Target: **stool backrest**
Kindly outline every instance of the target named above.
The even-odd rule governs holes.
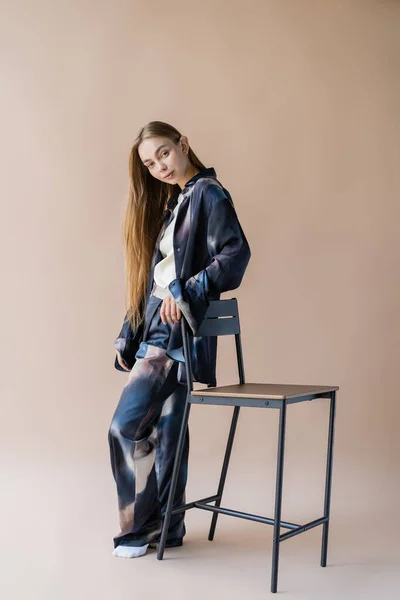
[[[196,333],[197,336],[210,336],[227,335],[240,334],[240,328],[237,298],[227,300],[211,300],[205,316]]]
[[[231,335],[235,335],[236,351],[239,379],[240,383],[245,383],[244,369],[241,339],[238,303],[235,297],[230,299],[210,300],[210,304],[204,317],[195,334],[196,336],[210,336]],[[189,341],[188,338],[189,327],[186,320],[182,314],[182,331],[186,371],[190,390],[193,390],[193,380],[191,359],[190,354],[187,350]]]

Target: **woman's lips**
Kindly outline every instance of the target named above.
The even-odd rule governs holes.
[[[164,179],[168,179],[171,178],[174,172],[173,170],[169,175],[164,178]]]

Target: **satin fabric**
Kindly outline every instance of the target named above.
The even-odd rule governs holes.
[[[109,429],[108,436],[112,471],[117,488],[120,531],[114,538],[114,548],[120,544],[138,546],[157,541],[162,529],[162,520],[165,514],[173,467],[187,393],[187,386],[177,381],[178,363],[166,355],[166,351],[171,333],[171,323],[163,324],[160,315],[161,299],[150,295],[144,325],[144,335],[136,353],[136,360],[123,389]],[[188,472],[189,435],[187,431],[174,502],[175,507],[186,503],[185,490]],[[168,542],[176,541],[185,535],[184,512],[172,516],[167,538]]]
[[[214,167],[201,170],[187,182],[182,190],[183,198],[176,216],[173,241],[176,278],[168,284],[168,288],[188,322],[191,331],[190,346],[194,381],[205,383],[209,386],[216,386],[216,379],[217,336],[196,336],[196,332],[207,310],[210,300],[218,300],[222,292],[235,289],[240,285],[251,256],[250,248],[236,213],[232,199],[227,189],[218,181]],[[125,315],[124,322],[120,333],[114,343],[128,366],[133,366],[138,345],[141,340],[142,330],[140,326],[133,332]],[[177,377],[182,384],[187,382],[186,370],[183,355],[181,325],[179,321],[172,326],[166,354],[179,362]],[[146,302],[151,294],[154,283],[153,276],[155,265],[163,258],[158,245],[165,228],[171,219],[179,194],[171,195],[154,251],[147,287]],[[114,367],[121,370],[115,358]]]

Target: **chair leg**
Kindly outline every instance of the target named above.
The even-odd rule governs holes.
[[[280,538],[280,533],[281,511],[282,501],[283,479],[284,453],[286,422],[286,403],[284,399],[280,409],[278,447],[277,460],[276,483],[274,522],[273,547],[272,561],[271,584],[271,593],[277,593],[278,569],[279,560]]]
[[[328,444],[327,456],[326,475],[324,509],[324,517],[329,518],[323,525],[321,559],[321,567],[325,567],[327,560],[328,535],[329,529],[330,506],[331,494],[332,466],[335,416],[336,396],[336,391],[331,392],[329,425]]]
[[[228,468],[237,424],[238,419],[240,410],[240,406],[235,406],[231,423],[226,450],[217,493],[219,498],[215,503],[215,507],[220,507],[223,492]],[[213,540],[218,516],[218,512],[214,512],[212,518],[211,525],[208,537],[209,542]]]
[[[173,470],[167,504],[160,540],[158,547],[157,559],[162,560],[163,558],[172,511],[177,482],[183,451],[186,433],[188,425],[191,404],[189,401],[190,393],[189,391],[186,400],[186,404],[183,416],[176,452]]]

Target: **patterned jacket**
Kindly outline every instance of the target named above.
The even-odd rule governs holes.
[[[207,310],[210,300],[220,299],[221,292],[232,290],[239,287],[251,256],[250,248],[237,216],[230,194],[217,179],[214,167],[209,167],[201,170],[186,183],[182,191],[184,196],[176,217],[173,243],[176,273],[176,277],[167,287],[180,308],[191,330],[189,338],[194,380],[212,386],[216,386],[217,336],[196,336],[196,332]],[[125,314],[124,322],[120,333],[114,343],[128,367],[132,368],[136,360],[135,354],[143,337],[144,329],[143,323],[133,332]],[[180,321],[173,323],[167,351],[168,356],[180,362],[177,376],[179,382],[186,383],[186,372],[183,354],[181,325]],[[152,291],[154,267],[163,258],[159,248],[159,241],[170,219],[179,194],[175,193],[169,200],[160,232],[156,242],[147,286],[146,303]],[[115,358],[114,366],[119,370],[123,370]]]

